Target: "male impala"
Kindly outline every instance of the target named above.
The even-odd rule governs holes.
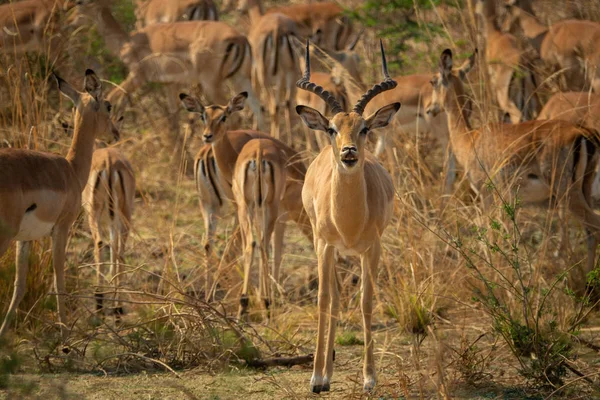
[[[286,189],[286,165],[288,160],[284,152],[270,139],[256,139],[248,142],[243,148],[239,155],[235,166],[233,178],[233,191],[238,210],[238,217],[242,234],[244,253],[244,280],[239,312],[239,318],[243,318],[247,314],[248,302],[248,290],[250,275],[256,252],[259,256],[259,282],[258,297],[264,304],[266,312],[266,320],[270,320],[270,308],[276,288],[274,284],[279,284],[279,276],[280,262],[275,262],[271,274],[269,270],[269,244],[280,213],[279,206],[284,197]],[[277,241],[282,241],[283,237],[278,237]],[[282,235],[284,231],[276,232]]]
[[[504,25],[505,29],[518,25],[542,60],[556,71],[561,71],[563,89],[574,90],[581,90],[589,83],[595,92],[600,92],[600,68],[596,67],[600,64],[600,23],[580,20],[566,20],[558,22],[549,27],[544,25],[531,13],[518,6],[514,0],[508,0],[505,4],[507,8],[507,13]]]
[[[110,104],[103,100],[101,82],[92,70],[86,70],[84,86],[86,92],[78,92],[62,79],[55,75],[60,91],[74,102],[75,108],[73,140],[66,158],[53,154],[36,151],[10,148],[0,150],[0,255],[4,254],[12,241],[17,241],[17,252],[15,285],[12,299],[0,330],[0,337],[6,332],[17,308],[26,291],[28,263],[31,241],[48,236],[52,236],[52,250],[55,288],[57,293],[57,307],[63,341],[67,337],[68,331],[64,298],[65,292],[64,269],[67,240],[70,227],[79,214],[81,205],[81,194],[88,180],[91,164],[95,138],[101,135],[114,135],[117,139],[119,134],[111,120],[109,110]]]
[[[110,277],[115,288],[119,288],[121,255],[124,250],[131,226],[135,192],[135,178],[133,170],[127,158],[116,148],[105,148],[94,151],[92,159],[90,175],[83,194],[83,205],[87,212],[89,224],[94,244],[94,256],[96,267],[96,279],[97,291],[96,296],[97,310],[103,312],[103,294],[100,289],[103,281],[109,281],[106,274],[102,274],[102,262],[101,251],[105,242],[108,242],[110,251]],[[118,302],[114,304],[115,315],[119,318],[123,311]]]
[[[227,98],[224,92],[224,81],[230,80],[235,88],[248,92],[248,101],[257,121],[258,126],[262,128],[262,114],[260,104],[253,91],[250,77],[252,62],[251,51],[248,41],[245,37],[225,23],[216,21],[191,21],[171,23],[153,24],[129,35],[125,32],[112,15],[106,1],[78,0],[80,5],[79,10],[83,15],[87,15],[95,22],[110,52],[122,59],[129,69],[129,75],[121,85],[109,94],[109,100],[115,100],[121,97],[123,93],[131,93],[147,82],[157,82],[169,84],[173,94],[167,97],[170,113],[176,113],[177,97],[177,86],[199,83],[203,94],[218,104],[226,103]]]
[[[306,125],[312,129],[326,132],[330,138],[331,145],[323,149],[308,169],[302,193],[303,203],[311,222],[318,261],[319,287],[318,300],[318,332],[311,386],[313,392],[329,391],[333,370],[333,348],[339,309],[339,299],[334,260],[334,248],[343,254],[360,255],[362,274],[361,308],[363,316],[365,355],[363,374],[365,391],[373,390],[376,381],[371,327],[373,292],[381,250],[381,235],[392,217],[394,189],[390,175],[364,147],[370,130],[386,126],[400,107],[399,102],[384,106],[368,117],[363,117],[364,109],[371,99],[381,92],[392,89],[397,84],[389,77],[382,43],[381,47],[384,81],[367,91],[360,99],[350,113],[345,112],[332,95],[310,81],[310,68],[309,51],[307,42],[305,74],[297,83],[298,87],[319,95],[331,108],[333,117],[329,119],[310,107],[300,105],[295,108]],[[327,339],[325,335],[327,320],[329,324]]]
[[[271,135],[280,140],[279,110],[283,104],[286,126],[286,132],[288,132],[288,144],[291,145],[291,137],[289,133],[291,129],[290,109],[294,98],[295,90],[294,81],[297,74],[297,61],[291,42],[292,38],[298,35],[296,23],[288,17],[279,13],[264,14],[260,0],[245,0],[243,7],[247,9],[251,24],[248,39],[252,49],[254,63],[253,68],[254,87],[262,89],[266,91],[271,121]]]
[[[209,184],[213,187],[222,187],[222,195],[228,199],[233,199],[232,187],[234,176],[234,171],[238,156],[244,146],[253,139],[266,139],[272,141],[280,150],[284,154],[287,161],[285,165],[286,171],[286,181],[285,196],[281,205],[280,220],[275,229],[274,242],[274,262],[278,269],[281,262],[281,249],[283,241],[284,222],[288,219],[295,221],[304,234],[312,240],[310,226],[301,201],[301,193],[306,169],[299,154],[280,141],[264,133],[250,130],[227,131],[227,122],[233,114],[243,109],[248,93],[240,93],[232,98],[226,106],[212,105],[204,107],[199,100],[185,94],[180,94],[181,102],[186,110],[200,114],[204,124],[203,139],[212,146],[212,155],[215,160],[219,186]],[[213,239],[209,236],[206,242],[206,247],[210,247]],[[204,185],[209,185],[203,177]],[[208,248],[206,253],[210,255],[210,248]],[[212,174],[208,179],[216,175]],[[210,235],[210,231],[206,233]]]
[[[508,189],[513,193],[507,193],[505,199],[511,203],[510,197],[515,191],[523,204],[550,204],[554,201],[564,201],[569,210],[576,216],[591,233],[588,242],[588,272],[594,267],[597,240],[600,227],[600,216],[596,215],[590,206],[591,202],[590,194],[599,154],[597,132],[560,120],[531,121],[518,124],[491,124],[476,130],[472,129],[469,120],[464,111],[465,93],[462,81],[452,72],[452,51],[446,48],[441,56],[439,73],[433,76],[431,83],[433,87],[432,102],[428,112],[435,115],[445,109],[448,120],[451,145],[459,163],[465,170],[473,189],[483,196],[484,205],[490,206],[492,192],[484,189],[490,178],[499,190]]]
[[[135,12],[137,21],[135,26],[138,30],[149,25],[159,23],[169,23],[190,20],[219,20],[217,8],[213,0],[136,0],[136,8]]]
[[[320,72],[311,72],[311,78],[314,83],[333,95],[340,105],[343,111],[349,110],[349,99],[347,91],[342,79],[334,72],[330,73]],[[304,91],[297,91],[296,98],[296,103],[300,105],[306,105],[318,111],[322,114],[329,114],[330,112],[328,105],[322,98],[312,92]],[[306,128],[306,136],[307,150],[312,151],[320,151],[329,144],[329,138],[323,133],[315,136],[307,126]]]
[[[536,80],[530,67],[530,63],[519,47],[516,38],[512,35],[502,32],[496,22],[496,0],[477,0],[477,12],[481,20],[485,42],[485,53],[493,96],[497,102],[502,113],[502,121],[507,115],[509,121],[513,123],[534,119],[538,114],[540,106],[536,91],[537,87]]]

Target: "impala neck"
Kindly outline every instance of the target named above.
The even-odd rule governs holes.
[[[221,139],[213,143],[212,142],[212,147],[214,155],[219,171],[230,186],[232,185],[233,171],[238,154],[232,144],[226,132]]]
[[[114,17],[108,7],[102,6],[97,9],[95,21],[99,32],[103,37],[106,46],[113,56],[120,57],[120,52],[123,47],[131,38]]]
[[[72,167],[83,189],[87,182],[91,167],[91,162],[94,148],[95,128],[94,123],[88,118],[84,118],[80,112],[76,110],[74,121],[74,133],[72,142],[66,158]]]
[[[334,165],[332,170],[331,185],[331,214],[332,220],[338,231],[345,240],[347,246],[351,246],[360,239],[364,227],[367,223],[369,216],[366,183],[364,172],[364,166],[351,173],[341,171],[342,167],[336,162],[334,153],[332,152],[331,161]]]
[[[455,95],[455,101],[451,101],[445,110],[447,115],[450,140],[453,152],[454,152],[459,162],[466,168],[467,161],[472,154],[471,150],[477,134],[476,132],[472,130],[470,123],[465,111],[465,101]]]
[[[252,24],[256,23],[264,14],[264,12],[261,1],[259,0],[247,0],[248,9],[248,13],[250,20]]]
[[[535,16],[524,11],[521,11],[519,16],[520,26],[523,31],[524,35],[528,38],[535,49],[539,52],[541,48],[541,45],[548,31],[548,28],[539,22]]]

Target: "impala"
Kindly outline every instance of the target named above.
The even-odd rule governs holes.
[[[507,9],[504,25],[505,30],[514,25],[519,26],[525,36],[544,62],[556,71],[563,70],[562,85],[563,89],[574,90],[581,90],[589,83],[595,92],[600,92],[600,68],[596,68],[600,61],[600,23],[581,20],[566,20],[555,23],[549,27],[544,25],[531,13],[518,6],[514,0],[509,0],[505,2]]]
[[[6,332],[17,308],[25,293],[26,289],[29,253],[31,249],[31,241],[48,236],[52,237],[52,251],[54,274],[54,283],[57,294],[57,306],[62,338],[66,339],[68,332],[64,299],[65,291],[64,269],[67,240],[70,227],[80,212],[82,192],[88,180],[92,159],[95,138],[101,135],[112,135],[117,139],[119,134],[110,117],[110,103],[104,101],[100,79],[90,70],[86,70],[84,84],[85,92],[78,92],[62,79],[55,75],[60,91],[75,104],[74,133],[72,142],[66,157],[31,150],[15,149],[0,149],[0,255],[4,254],[12,240],[17,242],[16,272],[13,296],[0,331],[0,337]]]
[[[135,12],[137,21],[135,26],[138,30],[149,25],[159,23],[170,23],[189,20],[212,20],[216,21],[219,19],[217,8],[213,0],[136,0],[136,8]]]
[[[205,187],[222,187],[222,194],[217,198],[233,199],[233,189],[234,171],[238,156],[244,146],[253,139],[266,139],[273,142],[285,156],[286,179],[285,196],[282,201],[279,221],[275,227],[273,255],[277,271],[281,262],[281,252],[285,222],[288,218],[295,221],[304,234],[312,241],[312,234],[308,220],[301,201],[301,193],[306,169],[299,154],[280,141],[264,133],[250,130],[227,131],[227,122],[233,114],[243,109],[248,93],[241,93],[233,97],[226,106],[212,105],[204,107],[198,99],[182,93],[179,98],[186,110],[200,114],[204,124],[203,139],[205,143],[211,144],[213,157],[216,162],[216,169],[220,186],[215,185],[203,179]],[[211,247],[212,239],[209,235],[206,242],[206,247]],[[212,249],[207,248],[207,255]],[[214,189],[210,189],[211,194]]]
[[[311,73],[311,78],[314,83],[322,88],[326,91],[334,96],[344,111],[348,110],[349,106],[349,98],[343,78],[339,77],[334,70],[332,73],[318,72]],[[296,103],[300,105],[307,105],[323,114],[328,114],[331,112],[327,103],[320,97],[312,92],[304,91],[297,91],[296,98]],[[329,144],[329,140],[326,134],[317,134],[315,138],[310,129],[306,127],[305,135],[306,135],[307,150],[312,151],[319,151]]]
[[[101,250],[107,240],[109,244],[110,254],[110,277],[116,291],[118,290],[121,273],[120,269],[121,255],[124,250],[131,226],[135,192],[135,176],[131,165],[125,156],[116,148],[105,148],[94,151],[92,159],[90,175],[83,193],[83,205],[88,215],[88,220],[94,244],[94,258],[96,266],[96,283],[98,292],[96,294],[96,308],[98,312],[103,312],[103,293],[99,292],[103,279],[109,281],[106,274],[102,274],[102,263]],[[123,312],[118,302],[117,295],[114,309],[117,320]]]
[[[254,63],[253,68],[253,77],[256,88],[260,88],[266,91],[271,121],[270,134],[280,140],[279,110],[283,103],[286,126],[286,132],[288,132],[288,145],[291,145],[291,119],[290,111],[295,93],[294,79],[297,73],[297,60],[291,42],[292,38],[298,35],[296,23],[291,19],[283,14],[275,13],[264,15],[263,8],[260,0],[246,0],[242,7],[247,9],[251,24],[248,39],[252,49]]]
[[[227,98],[224,93],[224,81],[230,80],[235,88],[246,91],[249,95],[248,101],[257,121],[258,126],[262,128],[262,114],[260,104],[253,91],[250,77],[252,62],[250,45],[245,37],[225,23],[216,21],[192,21],[171,23],[154,24],[128,35],[113,17],[107,4],[90,0],[79,0],[79,11],[93,20],[112,54],[122,59],[129,69],[129,74],[123,83],[108,95],[109,100],[117,100],[125,93],[131,93],[147,82],[156,82],[169,84],[172,94],[167,97],[170,113],[177,113],[177,86],[189,86],[195,83],[200,84],[202,93],[218,104],[224,104]]]
[[[344,255],[359,255],[361,259],[361,307],[363,318],[365,354],[363,373],[365,391],[372,390],[376,381],[371,327],[373,292],[381,250],[381,235],[391,219],[393,208],[394,188],[390,175],[364,147],[370,130],[387,126],[400,107],[400,103],[392,103],[381,108],[367,118],[362,117],[364,110],[369,101],[381,92],[394,88],[397,84],[389,77],[382,43],[381,47],[384,81],[376,85],[364,94],[348,114],[332,95],[310,81],[310,56],[307,42],[306,55],[306,68],[303,77],[297,83],[297,87],[319,95],[331,108],[333,116],[329,120],[316,110],[302,105],[296,107],[297,112],[309,128],[326,132],[330,138],[331,146],[325,147],[309,167],[302,193],[302,200],[312,226],[318,261],[319,286],[318,291],[318,332],[311,386],[313,392],[329,391],[333,370],[333,348],[339,309],[339,295],[336,277],[334,258],[335,248]],[[327,338],[325,338],[327,319],[329,323]]]
[[[349,41],[352,33],[352,26],[349,19],[344,14],[344,9],[334,2],[314,2],[310,4],[294,4],[286,6],[272,7],[265,12],[270,13],[278,13],[283,14],[294,20],[303,30],[306,36],[311,36],[317,45],[329,50],[339,50],[344,49]]]
[[[399,130],[409,133],[414,132],[418,134],[432,135],[436,141],[445,152],[446,180],[445,178],[444,194],[450,193],[456,174],[455,158],[449,143],[449,137],[447,121],[445,114],[434,116],[425,113],[428,105],[431,101],[432,89],[429,83],[431,74],[415,74],[413,75],[399,76],[392,78],[398,83],[396,87],[375,98],[366,108],[366,112],[373,112],[384,105],[396,102],[402,103],[402,107],[396,114],[391,125],[386,130]],[[474,65],[475,57],[475,52],[466,62],[455,71],[457,75],[464,80]],[[380,156],[387,147],[385,143],[386,134],[380,134],[375,151],[375,155]],[[470,102],[466,110],[470,112]],[[393,157],[390,151],[388,157]]]
[[[554,201],[564,201],[567,208],[589,231],[587,268],[590,272],[594,267],[597,237],[600,226],[600,217],[591,209],[591,188],[599,155],[597,132],[560,120],[530,121],[518,124],[491,124],[476,130],[472,129],[468,116],[464,113],[465,93],[463,83],[452,71],[453,58],[451,50],[447,49],[441,55],[439,71],[432,79],[433,93],[428,113],[435,115],[445,110],[448,120],[451,145],[459,163],[465,170],[473,189],[481,195],[486,208],[490,207],[492,192],[484,189],[490,180],[500,189],[509,189],[517,194],[522,204],[550,204]],[[506,201],[511,202],[512,193],[507,193]]]
[[[552,120],[556,119],[568,121],[572,123],[594,129],[600,132],[600,94],[585,92],[556,92],[548,101],[541,111],[538,120]],[[564,207],[559,209],[563,222],[562,226],[561,239],[559,248],[566,251],[570,248],[569,244],[568,227],[564,213]],[[596,173],[592,186],[591,195],[594,200],[600,198],[600,174]],[[595,170],[598,171],[598,166]]]
[[[480,17],[485,41],[485,54],[493,97],[497,102],[503,114],[501,120],[508,116],[509,122],[516,123],[533,119],[537,116],[540,106],[536,91],[537,87],[536,79],[531,69],[530,63],[518,46],[517,40],[513,35],[502,32],[496,22],[496,0],[477,0],[477,13]]]
[[[244,253],[244,280],[239,312],[239,318],[243,318],[247,314],[248,302],[248,290],[250,275],[256,251],[259,255],[259,281],[258,298],[263,300],[266,312],[266,320],[270,320],[270,305],[279,280],[280,262],[275,262],[271,274],[268,267],[269,254],[268,247],[280,213],[279,209],[280,203],[283,199],[286,191],[286,165],[288,160],[284,152],[272,140],[264,139],[256,139],[248,142],[243,148],[239,155],[235,166],[233,178],[233,192],[238,211],[238,217],[242,234]],[[277,241],[282,241],[283,237],[278,237]],[[283,231],[276,233],[282,235]]]
[[[49,50],[48,44],[51,50],[55,50],[56,40],[48,41],[48,32],[51,32],[50,27],[59,11],[64,8],[64,0],[23,0],[0,5],[0,49],[11,54],[22,54],[29,51],[44,52]]]

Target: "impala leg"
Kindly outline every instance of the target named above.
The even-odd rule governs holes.
[[[268,323],[270,319],[270,309],[271,301],[270,284],[268,262],[268,245],[270,237],[270,232],[266,230],[259,239],[260,242],[259,247],[260,262],[259,269],[259,298],[261,298],[265,307],[266,321]]]
[[[559,256],[561,251],[565,255],[571,254],[570,253],[571,248],[570,244],[569,231],[568,217],[567,206],[566,204],[559,204],[558,212],[559,218],[559,222],[561,227],[560,234],[560,243],[558,247],[556,256]]]
[[[323,389],[323,376],[325,361],[325,347],[326,343],[325,338],[326,327],[331,300],[330,295],[330,289],[331,271],[334,267],[333,262],[334,248],[328,245],[322,240],[318,240],[317,246],[318,270],[319,277],[318,298],[318,307],[319,311],[318,320],[317,344],[314,359],[313,374],[311,380],[311,391],[315,393],[320,393]]]
[[[330,383],[333,375],[334,349],[335,334],[339,315],[339,288],[335,265],[334,255],[332,254],[331,268],[330,277],[331,305],[329,319],[329,326],[327,343],[325,367],[322,391],[330,391]]]
[[[103,294],[100,288],[102,285],[102,276],[101,267],[102,269],[101,251],[103,244],[100,234],[100,219],[95,216],[93,208],[92,210],[88,215],[88,219],[92,237],[94,246],[94,258],[96,273],[96,287],[95,292],[96,308],[96,312],[102,313],[103,307]]]
[[[374,362],[374,348],[371,329],[373,294],[373,279],[375,278],[380,257],[380,243],[376,242],[366,253],[361,256],[362,276],[362,286],[361,307],[363,318],[365,357],[363,371],[364,385],[363,387],[364,391],[371,391],[374,387],[376,383],[376,374]]]
[[[203,210],[204,223],[205,227],[205,243],[204,247],[205,253],[205,297],[206,301],[211,301],[212,297],[212,283],[211,264],[211,260],[214,238],[216,226],[216,216],[214,212],[207,210]]]
[[[24,296],[26,291],[26,282],[29,264],[28,266],[29,255],[31,247],[31,241],[18,241],[16,244],[16,271],[13,295],[2,325],[0,328],[0,337],[2,337],[6,332],[13,318],[17,308]],[[10,242],[7,239],[2,245],[4,249],[3,253]]]
[[[244,250],[244,272],[242,294],[240,300],[240,308],[238,314],[238,318],[241,319],[247,315],[249,302],[248,294],[250,274],[251,269],[254,257],[254,253],[256,245],[251,231],[252,227],[246,217],[247,210],[243,204],[238,204],[239,221],[242,234]]]
[[[66,312],[64,296],[65,294],[65,258],[67,239],[69,228],[68,227],[56,227],[52,235],[52,250],[54,274],[54,283],[57,294],[57,306],[62,338],[64,342],[68,335],[68,328],[66,324]]]
[[[278,287],[281,283],[280,278],[280,269],[282,260],[283,250],[284,237],[286,226],[286,221],[278,220],[275,224],[273,239],[273,264],[272,275],[274,282],[271,283],[272,287],[271,292],[272,297],[275,298],[278,291]]]
[[[264,118],[262,110],[260,101],[255,92],[252,86],[251,80],[246,77],[238,77],[235,82],[234,85],[238,92],[244,91],[248,93],[248,97],[246,102],[254,115],[256,123],[258,130],[264,131],[265,129]],[[219,104],[224,104],[222,103],[216,103]]]

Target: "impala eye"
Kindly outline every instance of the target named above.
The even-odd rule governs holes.
[[[329,128],[328,127],[327,132],[330,136],[334,136],[336,133],[336,132],[333,128]]]
[[[369,129],[366,127],[365,127],[360,131],[360,135],[366,135],[368,133]]]
[[[112,105],[107,101],[108,102],[105,102],[106,107],[108,112],[110,113],[112,109]]]
[[[227,116],[225,115],[223,115],[220,121],[221,123],[225,123],[227,118]]]

